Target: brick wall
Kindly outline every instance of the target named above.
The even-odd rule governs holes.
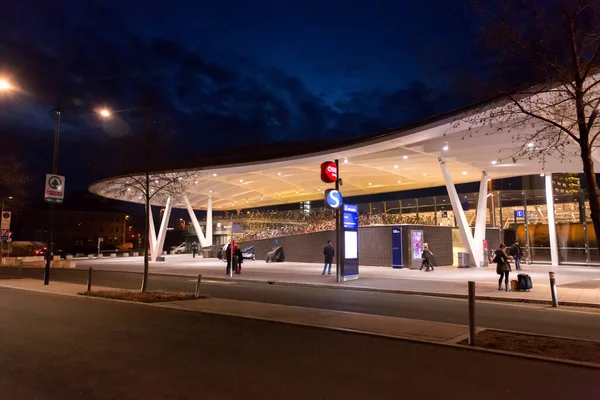
[[[241,248],[254,246],[257,259],[264,260],[268,252],[272,250],[274,246],[283,245],[286,261],[297,262],[311,262],[319,263],[323,261],[322,249],[330,239],[335,245],[335,231],[325,231],[296,235],[285,236],[278,238],[278,245],[274,239],[267,239],[248,241],[240,243]],[[359,255],[360,265],[390,267],[392,262],[391,237],[392,225],[384,226],[368,226],[359,228]],[[425,241],[429,243],[430,247],[434,253],[434,263],[438,266],[452,265],[452,228],[446,227],[415,225],[402,225],[403,231],[403,264],[408,266],[409,260],[409,230],[414,229],[423,230]]]
[[[367,226],[359,228],[359,265],[391,267],[392,261],[392,250],[391,235],[392,226]]]
[[[405,266],[410,267],[410,230],[422,230],[424,243],[428,243],[430,250],[434,253],[433,262],[434,266],[451,266],[453,263],[452,227],[420,225],[402,225],[403,261]]]
[[[275,247],[281,245],[283,246],[286,261],[299,262],[316,262],[320,263],[324,261],[323,249],[327,243],[327,240],[331,240],[335,244],[335,231],[324,231],[297,235],[284,236],[278,238],[278,245],[273,238],[241,242],[239,247],[244,248],[254,246],[255,250],[256,259],[263,260],[266,258],[266,254]]]

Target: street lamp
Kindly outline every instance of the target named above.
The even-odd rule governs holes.
[[[0,79],[0,91],[6,92],[7,91],[11,90],[12,88],[11,84],[5,79]]]
[[[50,202],[49,231],[48,250],[46,256],[44,279],[44,285],[48,285],[50,277],[50,267],[52,259],[54,247],[54,231],[55,209],[55,202]],[[58,156],[59,144],[60,122],[61,113],[65,110],[58,103],[54,111],[56,116],[55,123],[54,151],[53,156],[53,165],[52,174],[57,176],[58,170]],[[104,107],[97,112],[104,118],[108,118],[111,114],[109,110]]]

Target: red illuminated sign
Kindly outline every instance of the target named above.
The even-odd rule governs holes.
[[[331,183],[336,182],[337,178],[337,167],[335,163],[335,162],[330,161],[326,161],[321,164],[321,180],[325,183]]]

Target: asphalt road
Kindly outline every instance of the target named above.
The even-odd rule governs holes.
[[[257,284],[205,282],[202,285],[202,293],[207,293],[214,297],[288,305],[400,317],[450,323],[468,324],[467,302],[463,300],[411,295],[382,293],[356,291]],[[561,336],[600,341],[600,309],[587,309],[562,307],[557,310],[547,306],[479,301],[477,305],[477,323],[479,327],[502,329],[549,335]],[[140,274],[100,271],[95,271],[93,279],[94,285],[122,288],[138,289],[142,278]],[[152,275],[149,281],[150,290],[194,291],[196,280],[185,277]],[[51,279],[68,282],[86,283],[87,271],[69,270],[54,270]],[[43,270],[23,270],[24,276],[42,279]],[[0,273],[7,273],[11,269],[1,269]]]
[[[297,326],[85,298],[66,297],[0,288],[0,392],[4,399],[244,399],[446,399],[592,399],[600,397],[600,371],[433,345]]]

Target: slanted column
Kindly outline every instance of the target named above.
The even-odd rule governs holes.
[[[149,239],[148,237],[149,244],[149,248],[150,252],[151,260],[154,260],[154,256],[156,249],[156,244],[157,240],[154,221],[153,218],[152,210],[152,206],[150,205],[148,210],[149,226]]]
[[[552,180],[552,174],[545,174],[545,186],[547,207],[549,235],[550,243],[551,262],[552,266],[559,266],[559,258],[557,238],[555,219],[554,195],[553,191]]]
[[[183,198],[195,231],[197,236],[200,247],[201,248],[208,246],[207,241],[203,233],[197,218],[189,200],[186,194]],[[207,220],[207,226],[208,224],[208,218]]]
[[[483,241],[485,240],[486,226],[486,218],[487,214],[486,212],[487,206],[488,178],[487,173],[483,170],[481,180],[476,215],[476,220],[474,238],[475,245],[479,254],[481,255],[483,262]],[[476,266],[483,266],[480,264]]]
[[[168,197],[166,203],[161,224],[159,231],[156,244],[156,248],[152,256],[152,261],[157,261],[158,257],[162,256],[162,253],[166,236],[167,229],[172,207],[172,202],[171,197]]]
[[[442,173],[453,210],[460,234],[467,251],[470,252],[475,262],[475,265],[479,265],[482,260],[481,254],[478,254],[477,249],[475,245],[473,236],[463,209],[461,205],[460,200],[453,182],[452,178],[445,162],[442,158],[439,158]]]
[[[213,244],[213,232],[212,211],[212,196],[209,195],[208,200],[207,210],[206,223],[206,238],[207,246],[209,246]]]

